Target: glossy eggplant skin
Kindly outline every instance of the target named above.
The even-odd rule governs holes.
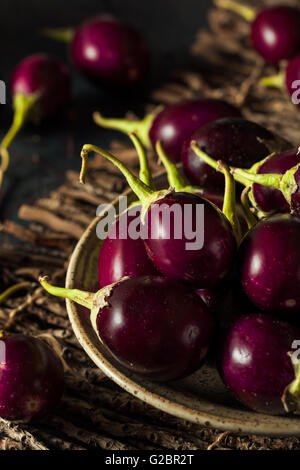
[[[13,97],[17,94],[31,95],[35,93],[41,93],[38,102],[38,116],[33,116],[39,119],[51,116],[63,109],[70,100],[71,94],[71,84],[69,71],[65,64],[58,59],[44,54],[34,54],[22,60],[16,67],[13,72],[11,79],[11,90]]]
[[[191,181],[204,188],[222,192],[224,189],[224,176],[219,172],[212,168],[199,158],[191,148],[191,142],[196,141],[197,145],[206,153],[216,160],[221,160],[232,166],[244,168],[249,168],[255,163],[266,157],[271,153],[267,145],[268,142],[274,145],[275,141],[274,134],[258,124],[251,122],[241,118],[224,118],[209,123],[196,130],[186,141],[183,146],[181,159],[183,164],[184,171]]]
[[[194,100],[184,101],[177,104],[167,106],[157,115],[152,124],[149,134],[153,149],[158,141],[162,141],[166,152],[172,161],[179,162],[181,158],[182,147],[185,141],[195,130],[209,122],[225,117],[230,116],[240,117],[241,113],[237,108],[224,101],[204,98]]]
[[[100,309],[96,321],[98,333],[104,344],[117,361],[132,371],[139,374],[155,380],[173,380],[189,375],[202,365],[207,355],[213,334],[214,324],[212,316],[204,303],[193,291],[190,287],[176,281],[160,277],[143,276],[143,277],[125,280],[116,285],[108,299],[108,305]]]
[[[64,384],[64,373],[62,364],[59,358],[48,345],[47,343],[37,338],[16,334],[7,335],[5,333],[1,338],[1,353],[4,353],[6,359],[1,364],[0,397],[0,417],[12,421],[23,421],[25,422],[38,419],[52,411],[59,401],[63,392]]]
[[[135,30],[112,17],[106,16],[99,16],[86,21],[76,29],[71,45],[71,54],[72,62],[79,71],[91,81],[97,85],[104,86],[102,85],[117,87],[121,89],[130,88],[142,83],[146,79],[150,63],[150,56],[148,47],[143,38]]]
[[[251,24],[251,38],[253,46],[256,50],[268,63],[277,64],[282,60],[291,58],[296,53],[300,50],[300,13],[298,9],[288,6],[280,5],[282,6],[276,6],[262,10]]]
[[[229,221],[217,208],[208,201],[194,194],[179,193],[171,193],[150,206],[145,216],[146,237],[144,241],[149,258],[161,273],[166,276],[190,283],[197,288],[212,287],[222,280],[231,270],[236,252],[236,241]],[[197,235],[198,243],[191,245],[196,237],[187,236],[186,232],[188,228]],[[188,207],[189,212],[187,218],[183,217]],[[198,213],[203,208],[203,219]],[[176,209],[180,210],[178,219]],[[176,215],[172,216],[173,208]],[[190,221],[187,228],[186,220]]]
[[[241,283],[246,294],[257,307],[274,314],[281,315],[284,319],[291,313],[295,318],[300,313],[300,269],[300,251],[299,247],[300,231],[300,216],[288,214],[277,214],[261,220],[248,233],[244,238],[240,246],[238,256]]]
[[[158,271],[150,260],[146,252],[145,246],[141,238],[133,239],[129,236],[128,230],[130,226],[140,214],[141,206],[134,206],[133,208],[129,208],[127,212],[120,215],[103,242],[99,254],[98,269],[99,281],[100,287],[104,287],[118,281],[123,277],[127,276],[134,277],[139,277],[143,275],[158,275]],[[136,229],[139,230],[139,224]]]
[[[225,384],[238,400],[248,407],[259,412],[275,415],[282,415],[286,413],[282,400],[285,390],[296,377],[289,352],[293,351],[292,345],[293,341],[300,338],[300,331],[288,323],[277,319],[270,315],[258,313],[253,313],[237,318],[223,339],[218,360],[220,373]]]
[[[290,213],[290,208],[289,204],[280,190],[266,186],[263,186],[255,182],[252,187],[253,200],[257,208],[265,214],[274,212],[283,213]],[[257,172],[259,174],[273,173],[276,174],[283,174],[288,170],[300,163],[300,156],[298,153],[298,149],[291,149],[273,156],[260,166]],[[297,198],[296,194],[291,196],[295,203]]]

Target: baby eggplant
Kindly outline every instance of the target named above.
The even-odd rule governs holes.
[[[225,384],[238,400],[248,407],[258,412],[276,415],[282,415],[295,411],[299,408],[299,360],[294,362],[292,355],[295,347],[294,342],[300,339],[300,331],[288,323],[279,320],[269,315],[256,313],[251,313],[235,320],[223,339],[219,355],[219,368],[221,376]]]
[[[91,323],[100,340],[111,355],[121,364],[131,371],[155,380],[172,380],[181,378],[192,373],[201,367],[207,355],[211,341],[214,329],[212,316],[203,301],[195,294],[191,288],[174,280],[151,276],[145,276],[137,278],[128,278],[106,287],[94,294],[73,289],[60,288],[51,286],[44,278],[40,278],[41,285],[51,294],[70,299],[91,310]]]
[[[163,109],[146,115],[144,119],[139,121],[131,121],[124,119],[115,119],[105,118],[99,113],[94,113],[94,120],[99,126],[113,129],[128,133],[132,132],[136,133],[141,140],[144,146],[148,148],[155,147],[157,141],[162,141],[165,149],[172,161],[176,162],[180,161],[182,148],[184,142],[194,131],[208,122],[228,116],[240,117],[241,113],[237,108],[224,101],[220,100],[202,98],[182,102],[167,106]]]

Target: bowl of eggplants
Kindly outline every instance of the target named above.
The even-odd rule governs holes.
[[[80,179],[84,184],[89,154],[93,152],[113,163],[126,179],[129,186],[122,196],[127,196],[128,210],[119,214],[120,197],[111,203],[117,215],[104,240],[97,237],[98,224],[106,225],[108,207],[104,207],[83,234],[72,255],[68,269],[65,287],[54,286],[46,276],[40,278],[41,284],[50,294],[66,298],[67,310],[76,337],[92,361],[111,379],[134,396],[167,413],[195,423],[228,431],[280,436],[299,435],[300,371],[298,355],[300,340],[299,306],[300,276],[300,218],[295,201],[297,194],[297,152],[285,141],[268,130],[237,116],[228,116],[205,126],[202,131],[191,129],[190,136],[184,135],[181,156],[183,165],[179,165],[160,140],[152,144],[164,167],[158,175],[150,175],[145,147],[137,133],[129,134],[140,160],[140,172],[138,177],[110,152],[95,145],[85,144],[81,150],[82,168]],[[189,221],[195,232],[203,231],[202,247],[187,249],[186,219],[170,218],[168,227],[157,208],[167,212],[174,205],[182,209],[189,206]],[[125,236],[133,220],[144,236],[134,239]],[[268,202],[273,191],[273,206],[266,211],[259,203],[264,196]],[[203,219],[197,218],[199,204],[203,212]],[[181,237],[174,234],[180,228]],[[194,179],[191,173],[195,167]]]

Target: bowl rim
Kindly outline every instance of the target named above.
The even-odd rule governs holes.
[[[300,418],[286,421],[287,417],[278,417],[278,427],[271,422],[269,423],[264,420],[260,420],[260,416],[266,417],[268,416],[249,410],[254,416],[244,422],[241,418],[219,416],[213,412],[197,410],[182,404],[178,403],[149,390],[126,375],[116,367],[96,348],[82,324],[76,308],[76,304],[72,301],[66,298],[66,303],[67,311],[72,328],[78,341],[89,357],[104,374],[127,392],[162,411],[177,417],[203,426],[216,428],[222,431],[269,435],[270,436],[300,436]],[[80,256],[86,241],[105,212],[105,208],[89,225],[79,240],[71,256],[67,270],[65,287],[70,288],[74,288],[73,283],[76,270],[77,261]],[[128,189],[120,195],[129,195],[132,191]],[[117,204],[119,196],[110,203]],[[219,407],[226,407],[218,403]]]

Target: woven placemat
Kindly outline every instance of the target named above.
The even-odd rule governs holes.
[[[1,290],[23,281],[31,283],[29,289],[0,305],[0,328],[4,327],[11,331],[41,334],[58,348],[66,364],[66,389],[61,403],[52,415],[37,423],[22,425],[16,425],[0,419],[0,449],[101,449],[124,450],[147,449],[157,450],[164,449],[186,450],[211,449],[300,449],[300,440],[294,437],[281,439],[250,435],[246,436],[206,428],[172,417],[144,403],[122,390],[109,380],[91,363],[73,335],[63,300],[51,298],[38,286],[37,279],[41,271],[48,273],[54,283],[63,285],[69,257],[77,241],[96,213],[97,206],[113,199],[125,189],[125,181],[111,164],[97,156],[90,161],[87,184],[83,186],[78,183],[78,174],[72,170],[67,173],[65,183],[46,198],[37,199],[32,206],[24,205],[19,208],[19,218],[27,221],[27,227],[9,220],[3,221],[3,243],[0,249]],[[265,65],[251,49],[248,38],[248,25],[235,14],[214,8],[208,14],[209,29],[199,31],[191,50],[192,63],[191,70],[174,71],[169,81],[153,92],[150,107],[158,103],[168,104],[196,96],[223,98],[240,106],[247,117],[276,131],[295,145],[299,145],[298,132],[300,113],[284,93],[277,90],[263,90],[258,84],[258,77],[275,71]],[[116,141],[111,143],[111,150],[133,169],[137,170],[137,157],[134,151],[125,144]],[[271,0],[266,2],[248,1],[250,5],[258,6],[279,3]],[[154,172],[159,169],[152,154],[151,165]],[[22,244],[12,244],[11,237],[21,240]],[[285,3],[298,5],[296,0]]]

